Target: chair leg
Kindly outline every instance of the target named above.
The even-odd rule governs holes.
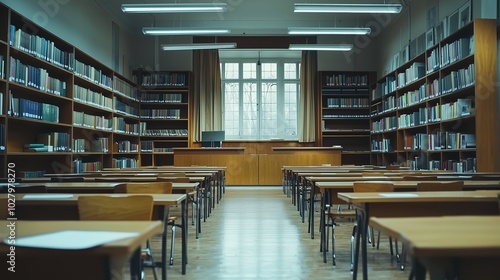
[[[332,222],[332,262],[333,266],[336,266],[336,262],[335,245],[335,222]]]
[[[351,259],[350,270],[353,271],[354,262],[355,256],[354,257],[355,252],[354,248],[355,244],[355,238],[357,227],[356,223],[353,227],[352,235],[351,238],[350,242],[351,248]]]
[[[173,265],[174,249],[175,243],[175,239],[176,225],[174,221],[172,224],[171,246],[170,259],[170,265]]]
[[[155,265],[156,264],[153,257],[151,247],[150,240],[148,239],[146,243],[146,247],[148,262],[150,262],[153,273],[154,279],[157,280],[158,280],[158,278]],[[145,279],[144,270],[144,268],[141,274],[143,279]]]

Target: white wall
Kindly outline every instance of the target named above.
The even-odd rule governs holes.
[[[3,3],[43,28],[59,37],[102,63],[112,69],[112,17],[94,1],[68,0],[0,0]],[[120,67],[119,72],[128,77],[130,77],[132,47],[130,35],[126,29],[120,27]],[[122,65],[124,61],[127,65]]]

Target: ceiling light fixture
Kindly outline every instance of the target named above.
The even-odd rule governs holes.
[[[400,13],[402,8],[401,4],[306,4],[294,3],[294,12],[322,13]]]
[[[230,29],[213,28],[207,29],[209,28],[173,28],[153,27],[145,27],[142,32],[146,35],[199,35],[222,34],[230,34]]]
[[[176,3],[174,4],[122,4],[121,8],[123,12],[128,13],[179,13],[202,12],[225,12],[227,9],[227,3]]]
[[[344,27],[346,28],[328,27],[289,27],[288,30],[288,34],[293,35],[367,35],[371,33],[371,28],[354,28]]]
[[[195,43],[191,44],[167,44],[161,45],[162,50],[166,51],[177,50],[192,50],[213,49],[223,49],[236,48],[237,44],[235,43]]]
[[[349,44],[290,44],[289,46],[289,50],[307,50],[326,51],[348,51],[352,50],[353,45]]]

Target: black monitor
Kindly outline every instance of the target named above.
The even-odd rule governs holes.
[[[202,147],[221,147],[222,143],[225,139],[225,131],[202,131],[201,139],[202,143]]]

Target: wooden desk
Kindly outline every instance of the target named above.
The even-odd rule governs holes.
[[[370,217],[418,217],[423,216],[427,217],[448,215],[452,216],[465,215],[498,215],[498,191],[466,191],[458,192],[454,192],[413,192],[381,193],[339,193],[338,197],[344,201],[352,204],[356,207],[358,228],[356,235],[356,244],[355,259],[353,271],[353,279],[357,279],[357,274],[359,251],[361,245],[363,279],[368,279],[367,266],[367,229]],[[324,216],[321,220],[321,226],[325,223]],[[322,240],[324,240],[324,231],[322,231]]]
[[[137,236],[107,243],[93,248],[78,250],[65,250],[19,247],[15,248],[15,273],[7,271],[8,254],[11,247],[4,243],[0,243],[0,260],[3,264],[0,279],[52,279],[56,280],[123,279],[123,268],[132,255],[136,261],[131,263],[132,278],[140,279],[140,248],[149,238],[161,232],[162,228],[161,222],[157,221],[37,221],[15,221],[15,234],[16,238],[65,230],[87,230],[137,232]],[[0,228],[0,239],[7,238],[10,234],[7,221],[2,221]]]
[[[79,220],[77,200],[79,196],[93,196],[97,195],[108,196],[120,196],[139,195],[137,194],[101,194],[65,194],[70,196],[55,198],[52,196],[56,194],[38,194],[33,198],[25,198],[26,195],[16,195],[16,217],[20,220]],[[147,194],[153,196],[154,204],[154,217],[162,221],[164,227],[162,235],[162,279],[166,279],[167,249],[167,222],[170,206],[181,205],[181,225],[182,247],[182,274],[186,274],[187,252],[187,198],[186,194]],[[0,194],[0,198],[7,198],[7,194]]]
[[[445,216],[440,217],[392,218],[371,218],[370,223],[379,230],[405,243],[409,253],[414,259],[414,271],[417,279],[425,279],[427,269],[432,279],[444,279],[444,275],[453,275],[462,280],[471,280],[475,279],[490,280],[498,279],[499,275],[500,253],[500,216]]]

